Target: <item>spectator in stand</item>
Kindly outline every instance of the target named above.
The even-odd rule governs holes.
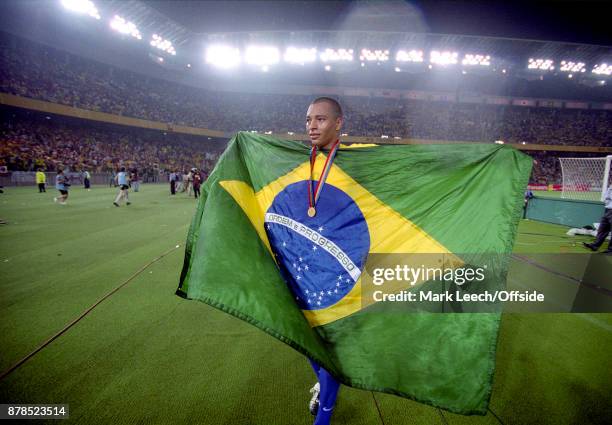
[[[6,36],[0,42],[0,91],[8,93],[86,109],[168,123],[232,132],[239,130],[273,131],[280,133],[304,131],[294,123],[300,122],[302,112],[295,106],[307,103],[308,95],[251,94],[209,91],[164,80],[158,80],[76,56],[16,37]],[[390,137],[414,138],[435,140],[472,141],[490,142],[497,140],[513,143],[608,146],[612,143],[612,110],[570,109],[482,104],[391,98],[377,98],[361,96],[346,96],[341,101],[346,105],[347,125],[345,131],[350,135],[379,137],[384,134]],[[15,157],[18,168],[27,168],[30,164],[21,157]],[[182,166],[174,163],[173,169]]]

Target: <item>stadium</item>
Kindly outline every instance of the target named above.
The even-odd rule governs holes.
[[[67,420],[74,423],[381,424],[605,424],[612,419],[612,373],[606,364],[612,349],[612,291],[609,218],[612,187],[612,43],[606,31],[606,5],[588,2],[534,3],[362,1],[278,1],[182,2],[121,0],[8,0],[0,4],[0,186],[0,289],[0,389],[1,419]],[[484,289],[465,279],[475,269]],[[438,277],[416,277],[427,270],[440,270]],[[407,305],[417,292],[427,302]],[[327,112],[335,121],[326,129]]]

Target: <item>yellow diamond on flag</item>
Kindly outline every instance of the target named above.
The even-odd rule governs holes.
[[[325,183],[333,186],[347,194],[359,208],[366,222],[370,238],[369,254],[439,254],[439,256],[427,256],[429,264],[424,265],[440,267],[440,262],[448,262],[450,251],[423,230],[384,203],[349,176],[335,163],[331,168]],[[274,257],[272,248],[264,227],[265,214],[269,210],[278,194],[291,184],[310,179],[310,161],[305,161],[293,170],[278,178],[256,192],[245,182],[233,180],[220,181],[219,184],[231,195],[247,216],[264,244]],[[361,310],[374,302],[369,299],[362,299],[362,277],[360,276],[350,292],[333,305],[319,310],[301,310],[311,326],[320,326],[348,316]],[[325,155],[319,153],[313,172],[313,179],[318,181],[325,161]],[[407,287],[407,283],[394,287],[394,291],[399,291]],[[307,209],[307,200],[303,202]]]

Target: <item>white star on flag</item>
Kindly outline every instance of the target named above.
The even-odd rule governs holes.
[[[321,225],[318,229],[319,232],[322,232],[324,229]]]
[[[312,250],[315,251],[317,250],[317,247],[313,245]]]
[[[308,265],[305,265],[304,268],[307,272],[309,269]]]

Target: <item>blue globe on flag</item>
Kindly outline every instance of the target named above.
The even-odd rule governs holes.
[[[364,216],[354,201],[346,193],[334,186],[325,183],[316,206],[316,216],[308,217],[308,180],[290,184],[276,196],[265,216],[265,229],[282,276],[290,288],[300,308],[306,310],[314,310],[323,309],[335,304],[350,292],[359,278],[365,264],[370,246],[370,236]]]

